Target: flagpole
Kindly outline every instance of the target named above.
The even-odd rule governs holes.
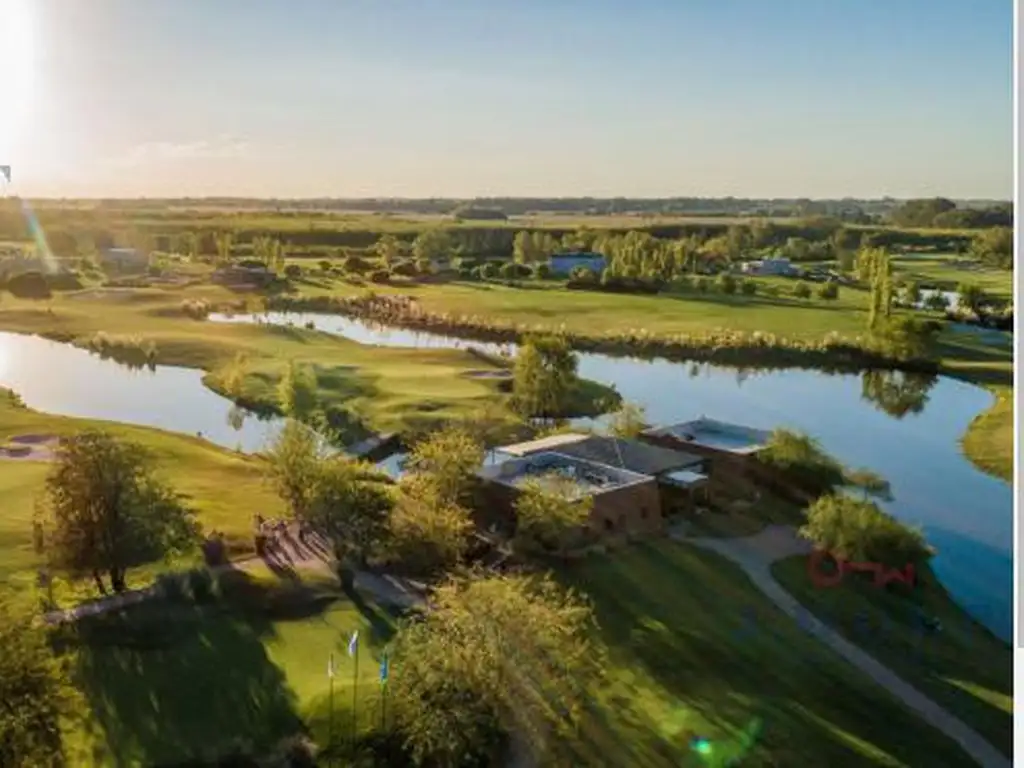
[[[357,742],[357,724],[358,720],[357,716],[358,698],[358,646],[356,646],[353,655],[354,659],[353,672],[353,715],[352,730],[353,750]]]
[[[328,747],[330,751],[330,762],[333,766],[333,733],[334,711],[334,688],[333,684],[334,676],[334,655],[332,651],[330,655],[329,668],[329,711],[328,734]]]

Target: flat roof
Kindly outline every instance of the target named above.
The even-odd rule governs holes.
[[[654,481],[649,476],[552,451],[545,451],[483,467],[477,473],[479,477],[511,487],[520,487],[530,479],[544,484],[549,481],[564,483],[573,487],[578,495],[593,495],[621,488]]]
[[[667,473],[662,478],[671,484],[683,487],[692,487],[706,483],[709,479],[707,475],[689,470],[679,470]]]
[[[749,454],[760,450],[767,445],[771,433],[768,431],[702,417],[693,421],[647,430],[644,434],[655,436],[669,436],[681,441],[738,454]]]
[[[582,440],[564,446],[559,450],[564,454],[616,467],[620,467],[631,472],[647,475],[659,475],[665,472],[694,466],[703,462],[704,458],[698,455],[686,452],[649,444],[637,440],[606,436],[591,435]]]
[[[582,433],[566,433],[552,435],[542,438],[501,447],[495,450],[518,457],[549,450],[587,439],[589,435]]]

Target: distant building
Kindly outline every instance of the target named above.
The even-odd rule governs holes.
[[[794,267],[788,258],[775,258],[753,261],[743,262],[741,268],[744,273],[755,275],[768,276],[792,276],[798,274],[798,269]]]
[[[550,267],[553,274],[568,275],[575,267],[584,267],[598,273],[605,269],[606,260],[603,255],[593,252],[573,252],[556,254],[550,256]]]
[[[101,264],[105,267],[112,267],[119,271],[129,271],[146,269],[149,262],[149,255],[134,248],[107,248],[102,251],[100,257]]]

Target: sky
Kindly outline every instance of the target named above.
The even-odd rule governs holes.
[[[488,196],[916,197],[1011,198],[1013,181],[1012,0],[312,0],[0,0],[0,163],[14,166],[8,193],[29,196],[467,197]]]

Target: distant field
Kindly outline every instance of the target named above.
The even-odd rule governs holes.
[[[978,284],[985,292],[997,297],[1008,298],[1012,296],[1013,288],[1013,272],[984,266],[978,263],[955,254],[906,254],[893,258],[893,269],[895,273],[923,284],[929,284],[944,290],[954,290],[960,282],[970,282]]]

